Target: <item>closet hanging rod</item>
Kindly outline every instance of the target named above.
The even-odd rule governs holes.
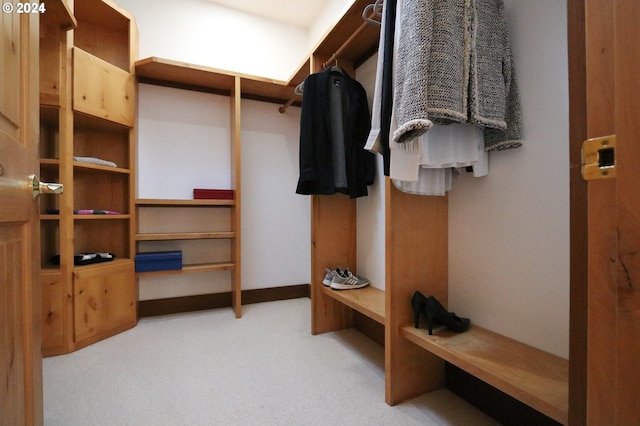
[[[337,60],[339,56],[362,32],[366,30],[369,24],[367,22],[363,22],[356,30],[336,51],[328,60],[324,62],[321,68],[324,69],[331,63]],[[297,95],[295,95],[279,108],[279,113],[284,113],[290,105],[292,105],[297,100]],[[371,18],[375,15],[375,11],[368,16]]]
[[[285,113],[285,112],[289,106],[291,106],[296,100],[298,96],[296,95],[290,99],[283,105],[279,107],[279,112],[281,113]]]
[[[369,24],[367,22],[363,22],[358,28],[342,45],[328,60],[323,63],[322,68],[323,70],[330,64],[336,61],[344,51],[363,31],[365,31]]]

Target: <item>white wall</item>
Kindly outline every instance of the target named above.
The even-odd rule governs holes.
[[[193,188],[230,188],[230,118],[229,97],[143,84],[139,84],[138,119],[138,198],[193,199]]]
[[[308,30],[308,50],[316,46],[317,42],[325,36],[327,32],[345,13],[356,0],[327,0],[321,13],[319,13],[314,23]]]
[[[300,108],[288,108],[285,114],[278,113],[278,105],[243,99],[242,104],[242,222],[242,289],[265,288],[309,283],[310,273],[310,197],[295,194],[299,168],[299,157],[298,153],[300,113]]]
[[[139,58],[154,56],[221,69],[283,80],[288,80],[307,55],[319,36],[325,33],[329,25],[333,24],[344,9],[346,3],[351,4],[354,0],[334,0],[328,1],[315,25],[310,29],[294,25],[289,25],[221,6],[207,0],[117,0],[117,3],[135,16],[140,35]]]
[[[492,330],[564,357],[568,357],[569,325],[569,182],[568,70],[566,27],[567,14],[565,2],[556,0],[506,0],[505,4],[521,94],[524,127],[524,144],[521,148],[490,154],[490,175],[483,178],[463,177],[455,182],[449,200],[449,307],[459,315],[468,316],[476,323]]]
[[[373,185],[368,187],[368,196],[358,198],[356,203],[357,213],[357,274],[369,278],[371,286],[385,290],[385,243],[386,239],[385,226],[385,191],[382,156],[376,155],[377,176]],[[356,70],[356,79],[366,88],[370,112],[372,107],[373,88],[375,84],[375,78],[378,56],[376,53]]]

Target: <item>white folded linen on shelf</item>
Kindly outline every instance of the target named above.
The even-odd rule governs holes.
[[[92,164],[97,165],[112,167],[117,167],[117,164],[113,162],[94,157],[89,157],[75,156],[73,157],[74,161]]]

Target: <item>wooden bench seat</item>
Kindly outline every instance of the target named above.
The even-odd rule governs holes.
[[[415,344],[473,375],[498,389],[528,405],[562,424],[568,424],[568,360],[532,347],[474,325],[464,333],[457,334],[442,328],[434,331],[434,335],[429,335],[426,329],[416,329],[412,324],[401,328],[400,334]]]

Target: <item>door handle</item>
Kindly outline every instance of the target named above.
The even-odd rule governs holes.
[[[62,194],[64,190],[63,184],[57,183],[48,183],[40,181],[37,175],[33,174],[29,176],[30,182],[30,189],[32,190],[32,194],[34,201],[40,194]]]

